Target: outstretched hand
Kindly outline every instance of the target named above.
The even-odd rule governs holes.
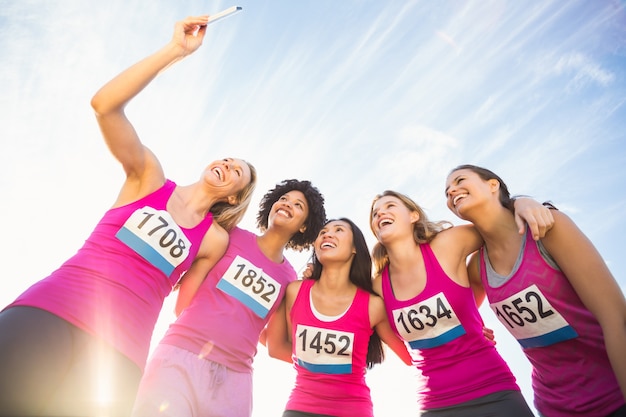
[[[175,31],[171,42],[181,49],[183,56],[189,55],[198,49],[202,44],[206,31],[209,18],[209,15],[205,15],[201,16],[191,16],[179,21],[175,25]]]

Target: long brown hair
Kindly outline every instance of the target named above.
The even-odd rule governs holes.
[[[353,243],[355,250],[355,254],[351,262],[349,274],[349,280],[358,287],[377,297],[378,297],[373,288],[372,277],[372,263],[367,244],[363,234],[356,224],[349,219],[345,218],[337,218],[339,219],[328,220],[325,225],[333,221],[341,221],[347,223],[352,230],[353,238]],[[370,369],[376,364],[381,363],[384,359],[384,352],[381,339],[375,330],[370,337],[366,359],[367,368]],[[313,271],[310,279],[319,280],[322,274],[323,266],[317,258],[315,252],[312,254]]]

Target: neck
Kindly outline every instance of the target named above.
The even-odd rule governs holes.
[[[411,237],[386,244],[385,247],[386,248],[389,260],[389,267],[393,267],[394,270],[399,271],[407,270],[411,268],[415,265],[417,259],[421,259],[422,257],[421,251],[418,244],[416,244],[411,235]]]
[[[177,186],[179,193],[179,197],[182,204],[199,215],[205,217],[209,211],[214,205],[223,200],[208,192],[198,183],[185,186]]]
[[[325,287],[332,288],[338,288],[345,287],[350,285],[349,274],[350,274],[351,262],[331,263],[327,262],[323,267],[319,281],[324,284]]]
[[[474,225],[484,240],[488,250],[501,246],[512,240],[519,240],[520,237],[513,213],[501,206],[497,210],[493,210],[488,213],[485,213],[470,220]]]
[[[268,258],[274,262],[278,263],[282,263],[284,259],[283,251],[284,251],[287,244],[292,236],[277,230],[271,227],[265,231],[265,233],[257,237],[257,243],[262,253]]]
[[[349,276],[350,265],[348,263],[347,267],[332,267],[324,266],[320,278],[316,284],[320,293],[330,295],[343,295],[347,294],[350,295],[353,293],[356,286],[350,281]]]

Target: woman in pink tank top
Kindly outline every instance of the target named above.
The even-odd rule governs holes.
[[[142,378],[132,414],[133,417],[191,417],[196,416],[251,417],[253,402],[253,365],[260,336],[271,317],[275,315],[284,297],[288,284],[297,279],[297,274],[286,257],[285,250],[301,251],[309,249],[326,220],[323,195],[308,181],[289,179],[278,184],[262,197],[257,214],[257,225],[262,233],[258,234],[238,228],[232,230],[226,252],[205,277],[186,275],[182,280],[176,305],[177,319],[171,325],[152,354]]]
[[[494,344],[483,336],[483,325],[467,274],[466,257],[480,247],[482,240],[473,227],[468,225],[453,227],[449,222],[431,222],[421,208],[407,196],[394,191],[385,191],[374,199],[370,213],[371,228],[378,241],[373,251],[373,258],[375,266],[374,290],[382,295],[391,326],[412,351],[419,373],[419,405],[423,416],[431,417],[476,416],[486,415],[507,417],[532,415],[509,368],[496,350]]]
[[[106,144],[124,170],[125,179],[115,201],[77,253],[49,276],[33,285],[0,313],[0,416],[43,415],[52,416],[129,415],[148,351],[152,332],[164,299],[184,272],[206,275],[207,267],[222,256],[228,243],[228,232],[241,220],[249,203],[256,181],[255,169],[245,160],[230,158],[214,161],[205,168],[197,182],[180,187],[166,178],[162,166],[153,152],[144,145],[124,112],[126,105],[166,68],[197,50],[204,40],[209,16],[189,17],[175,24],[174,36],[164,47],[124,71],[103,86],[93,97],[91,103]]]
[[[538,243],[520,233],[513,217],[509,191],[502,179],[490,170],[472,165],[462,165],[452,170],[446,181],[447,206],[459,217],[473,223],[485,242],[482,251],[473,256],[468,266],[470,279],[476,285],[479,300],[487,294],[491,307],[505,327],[519,342],[533,367],[533,386],[536,408],[545,417],[614,417],[626,415],[626,301],[619,286],[596,249],[569,217],[557,210],[552,210],[554,225]]]
[[[267,334],[268,353],[273,357],[293,363],[297,372],[296,381],[282,417],[326,416],[349,417],[356,416],[373,417],[373,408],[370,392],[365,380],[366,370],[384,359],[381,338],[407,365],[411,365],[411,358],[403,343],[392,331],[387,320],[382,300],[373,291],[371,277],[371,259],[364,236],[358,227],[349,219],[330,220],[319,233],[314,245],[313,269],[311,279],[289,283],[284,303],[269,324]]]

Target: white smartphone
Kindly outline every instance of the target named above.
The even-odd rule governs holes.
[[[229,16],[242,10],[242,6],[233,6],[229,8],[224,10],[223,11],[213,15],[210,15],[208,20],[207,25],[215,22]]]

